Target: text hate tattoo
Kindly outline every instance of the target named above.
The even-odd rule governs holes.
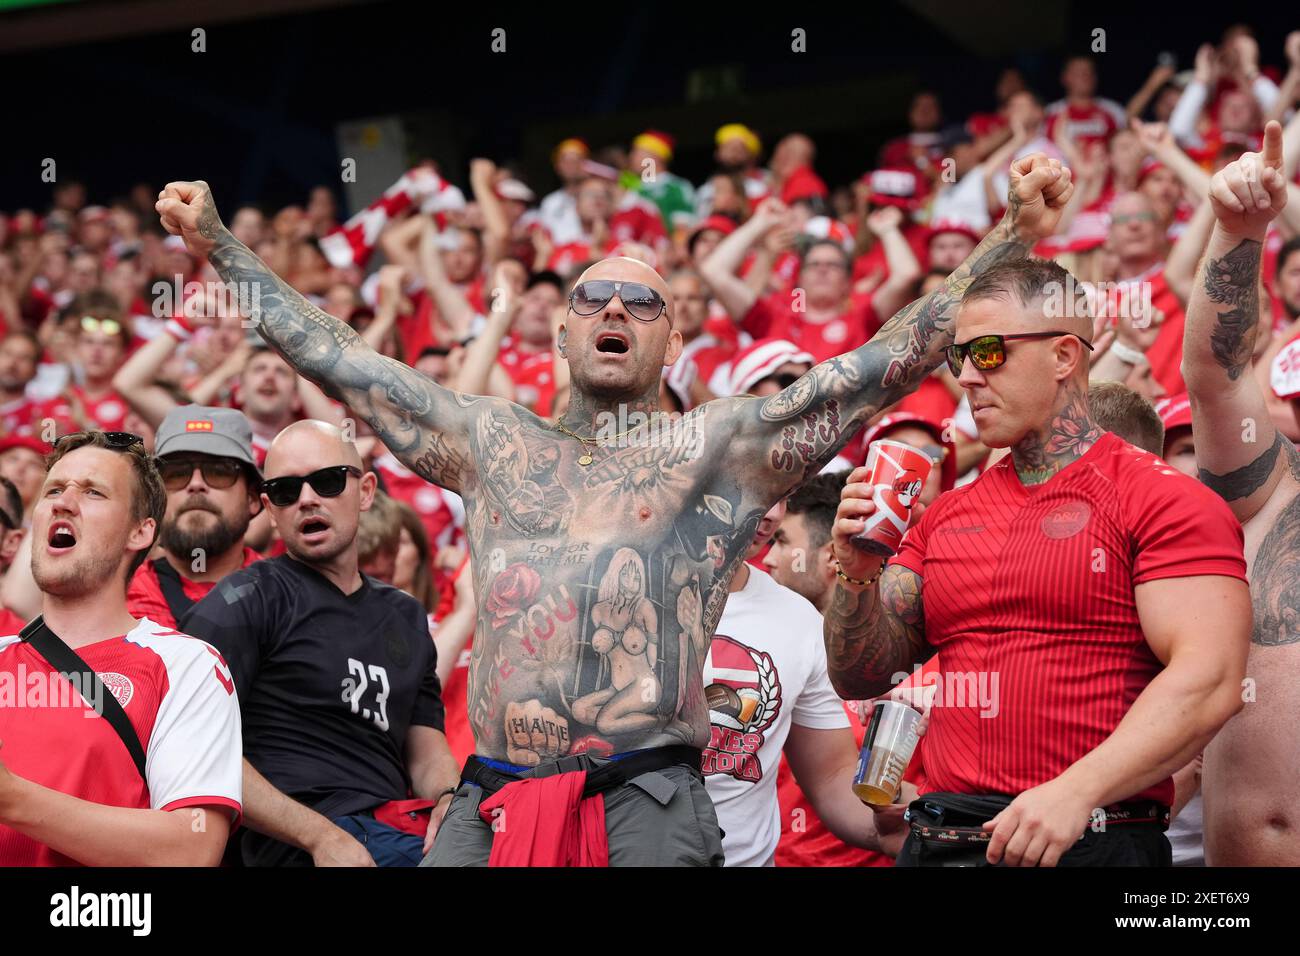
[[[1246,239],[1221,258],[1207,261],[1204,271],[1204,290],[1210,301],[1220,306],[1210,338],[1211,350],[1217,364],[1226,371],[1231,380],[1237,380],[1250,363],[1259,320],[1259,305],[1258,284],[1262,246],[1258,241]]]

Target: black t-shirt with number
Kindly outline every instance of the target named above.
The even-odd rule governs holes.
[[[402,591],[362,575],[362,587],[347,596],[321,574],[293,558],[284,556],[255,563],[226,577],[186,615],[179,629],[212,644],[222,653],[234,677],[241,710],[245,758],[277,789],[331,819],[409,797],[409,783],[404,748],[412,724],[444,730],[444,710],[436,669],[436,653],[422,605]],[[287,846],[252,833],[244,842],[243,856],[250,865],[286,862]]]

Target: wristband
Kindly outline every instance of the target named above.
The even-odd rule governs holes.
[[[438,794],[434,801],[435,805],[441,801],[446,796],[455,794],[459,787],[448,787]]]
[[[1146,360],[1145,354],[1139,350],[1128,346],[1117,340],[1110,345],[1110,351],[1118,358],[1127,364],[1134,365],[1138,365]]]
[[[875,583],[881,575],[887,563],[882,561],[882,563],[876,573],[870,579],[859,579],[850,576],[844,572],[836,558],[836,574],[839,579],[854,585],[864,587]]]

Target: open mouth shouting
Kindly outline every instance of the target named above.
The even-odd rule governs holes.
[[[604,354],[626,354],[630,349],[630,338],[625,332],[609,330],[600,332],[595,336],[596,352]]]
[[[315,514],[302,518],[298,523],[298,533],[303,543],[308,545],[318,543],[326,539],[331,529],[331,525],[325,515]]]
[[[68,552],[76,546],[77,541],[75,529],[68,520],[58,520],[50,524],[47,540],[47,550],[53,554],[63,554]]]

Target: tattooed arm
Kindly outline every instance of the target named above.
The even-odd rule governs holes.
[[[753,462],[746,476],[774,500],[817,473],[870,417],[910,392],[943,360],[943,350],[953,342],[954,318],[963,293],[975,277],[1002,260],[1025,257],[1036,240],[1052,233],[1073,189],[1069,170],[1039,153],[1018,160],[1012,167],[1007,213],[940,288],[903,308],[864,346],[819,364],[784,390],[764,400],[740,399],[734,406],[739,421],[728,423],[734,430],[733,448],[738,441],[736,461]]]
[[[896,563],[885,568],[878,581],[865,587],[837,579],[824,619],[824,635],[830,679],[838,694],[846,700],[865,700],[887,692],[896,684],[892,675],[909,670],[913,664],[929,656],[924,631],[921,575]],[[865,483],[868,471],[862,466],[848,476],[832,529],[832,553],[846,575],[861,580],[871,580],[880,568],[880,558],[863,553],[850,543],[850,537],[863,529],[863,521],[875,511],[871,486]]]
[[[1217,221],[1187,306],[1182,370],[1192,404],[1196,454],[1200,479],[1224,498],[1243,523],[1257,512],[1272,494],[1291,462],[1286,440],[1273,426],[1261,388],[1250,368],[1260,321],[1260,276],[1262,248],[1268,224],[1286,203],[1287,193],[1281,178],[1282,152],[1280,127],[1275,121],[1267,127],[1263,153],[1247,153],[1212,177],[1210,199]]]
[[[238,295],[242,312],[257,324],[261,335],[301,374],[318,384],[332,397],[348,405],[369,423],[386,446],[401,460],[428,481],[458,492],[468,465],[468,434],[470,417],[464,397],[439,386],[402,363],[374,352],[350,327],[311,304],[230,233],[221,222],[206,182],[170,182],[155,205],[168,232],[182,236],[192,254],[206,256],[222,279],[231,284]]]

